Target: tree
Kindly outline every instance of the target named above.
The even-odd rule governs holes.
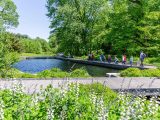
[[[149,56],[158,56],[158,55],[160,52],[160,9],[159,4],[160,6],[160,1],[152,0],[144,1],[146,0],[141,0],[141,3],[143,7],[142,6],[143,10],[143,18],[140,20],[138,25],[137,26],[137,30],[139,37],[139,39],[145,44],[142,47],[147,53]]]
[[[11,52],[15,51],[20,49],[19,43],[19,39],[18,39],[12,34],[8,34],[10,33],[5,32],[5,30],[11,27],[17,27],[18,23],[18,13],[16,11],[16,6],[13,2],[12,0],[0,0],[0,74],[4,76],[10,68],[13,63],[17,60],[17,57],[13,57],[17,54],[13,53],[13,55]]]
[[[58,42],[56,38],[56,36],[57,35],[53,34],[49,37],[49,46],[52,48],[56,48],[58,44]]]
[[[0,34],[0,38],[1,42],[6,49],[10,52],[21,52],[23,48],[21,42],[20,43],[20,38],[16,36],[18,35],[11,33],[7,32],[3,32]]]
[[[155,0],[120,0],[115,0],[113,1],[112,2],[112,8],[110,14],[109,23],[109,27],[110,31],[106,34],[106,44],[111,43],[113,49],[113,53],[118,54],[116,53],[121,54],[125,52],[129,54],[135,54],[139,53],[140,50],[146,50],[144,51],[148,53],[148,55],[152,55],[157,56],[158,54],[158,50],[160,46],[159,41],[160,43],[160,35],[159,37],[160,31],[159,22],[157,21],[160,21],[160,10],[159,6],[160,2]],[[123,50],[126,49],[126,51]]]
[[[100,14],[104,13],[105,7],[108,7],[107,0],[68,0],[48,0],[47,2],[48,16],[51,20],[51,24],[50,26],[52,30],[52,32],[50,33],[56,34],[56,38],[59,42],[59,50],[64,52],[67,53],[81,55],[81,54],[85,54],[92,51],[93,47],[93,41],[92,41],[96,31],[95,29],[97,22],[98,24],[101,20]]]
[[[16,6],[12,0],[0,0],[0,29],[1,31],[6,29],[10,27],[17,27],[18,23],[18,17],[19,17],[17,12],[16,11]]]
[[[50,49],[49,43],[45,40],[41,38],[37,37],[35,40],[39,42],[41,45],[43,53],[44,52],[48,52]]]
[[[51,24],[50,26],[52,30],[51,33],[52,39],[53,46],[56,42],[59,51],[76,55],[83,55],[89,52],[102,50],[110,54],[118,54],[120,55],[125,53],[129,55],[138,55],[141,50],[145,50],[145,51],[149,56],[154,55],[152,56],[157,56],[160,52],[160,23],[159,25],[160,17],[160,0],[97,0],[47,0],[48,17],[51,19]]]
[[[22,46],[23,50],[22,48],[22,52],[29,53],[38,53],[36,54],[40,53],[45,52],[50,52],[51,49],[50,48],[49,43],[45,40],[41,38],[38,37],[34,39],[27,37],[27,38],[22,35],[22,39],[20,36],[21,39],[20,42]]]

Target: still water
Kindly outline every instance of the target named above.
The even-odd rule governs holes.
[[[16,68],[23,72],[30,73],[34,74],[42,71],[48,69],[56,68],[60,68],[61,70],[69,72],[70,70],[74,70],[78,68],[82,68],[82,67],[87,70],[88,73],[92,76],[96,77],[100,77],[105,76],[106,73],[110,73],[114,72],[112,73],[118,72],[118,70],[107,68],[100,67],[96,66],[87,65],[75,63],[68,61],[59,60],[55,59],[31,59],[27,60],[23,60],[13,65]]]

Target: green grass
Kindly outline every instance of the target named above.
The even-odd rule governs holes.
[[[86,78],[91,77],[86,70],[82,68],[83,69],[77,69],[69,73],[61,70],[57,68],[54,68],[50,70],[45,70],[36,74],[24,73],[14,68],[7,70],[1,70],[0,78],[64,78],[68,77],[75,78]]]

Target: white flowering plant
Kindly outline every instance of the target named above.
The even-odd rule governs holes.
[[[160,117],[160,111],[157,97],[152,97],[150,100],[143,96],[135,96],[130,94],[122,93],[116,93],[104,86],[100,84],[83,85],[78,83],[71,83],[67,82],[57,89],[53,88],[51,85],[44,89],[42,88],[40,92],[37,93],[27,94],[23,91],[24,87],[19,84],[11,89],[4,90],[0,90],[0,120],[22,120],[20,119],[29,120],[86,120],[143,120],[158,120]]]

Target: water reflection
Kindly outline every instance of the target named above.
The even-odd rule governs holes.
[[[100,77],[101,76],[106,76],[104,75],[108,72],[112,73],[110,72],[118,72],[118,70],[117,70],[106,68],[94,66],[74,63],[73,62],[65,61],[54,59],[31,59],[29,60],[23,60],[15,64],[14,63],[14,67],[18,69],[23,72],[31,73],[35,73],[40,72],[47,69],[58,68],[59,68],[64,71],[70,71],[70,69],[74,70],[78,68],[82,68],[82,67],[87,70],[88,73],[92,76]]]

